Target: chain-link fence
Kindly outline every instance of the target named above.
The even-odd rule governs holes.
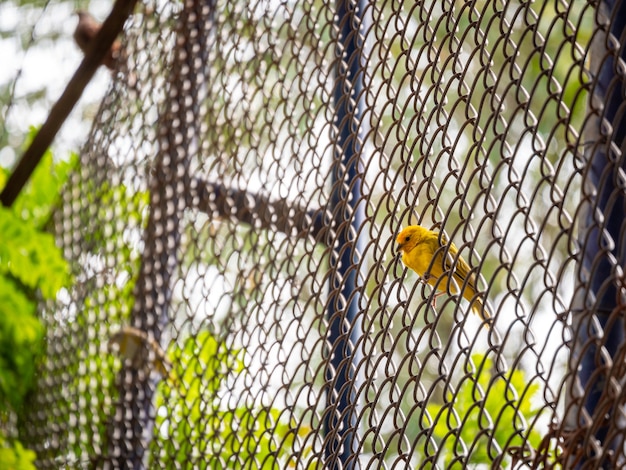
[[[619,468],[624,462],[623,354],[624,262],[623,61],[623,6],[580,2],[251,1],[189,1],[140,3],[125,26],[110,85],[51,224],[73,272],[71,285],[43,307],[48,352],[20,435],[37,453],[39,468],[552,468]],[[415,224],[436,231],[434,252],[410,250],[400,230]]]

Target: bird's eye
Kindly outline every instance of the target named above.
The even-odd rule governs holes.
[[[405,241],[409,241],[411,237],[410,236],[406,236],[405,239]]]

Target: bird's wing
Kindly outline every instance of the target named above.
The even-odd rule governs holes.
[[[445,266],[446,270],[452,271],[460,284],[459,287],[468,279],[468,285],[473,288],[475,288],[474,276],[470,271],[472,270],[462,257],[458,255],[458,250],[454,243],[449,243],[448,252],[445,261]],[[446,243],[448,241],[442,236],[442,242]]]

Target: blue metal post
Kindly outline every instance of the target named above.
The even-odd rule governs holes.
[[[325,376],[328,386],[327,409],[324,417],[325,445],[325,469],[358,469],[358,455],[359,443],[357,419],[359,415],[357,366],[360,359],[359,346],[362,333],[358,307],[361,287],[358,272],[360,258],[359,235],[363,222],[363,203],[361,199],[361,160],[363,124],[362,117],[364,54],[362,34],[363,26],[364,4],[350,0],[337,0],[336,23],[339,35],[336,52],[334,94],[336,135],[330,211],[333,215],[334,238],[328,242],[332,243],[330,290],[327,314],[329,323],[328,330],[329,363]]]
[[[580,389],[571,388],[573,402],[568,405],[567,426],[573,429],[585,429],[584,455],[575,468],[581,468],[592,459],[604,467],[615,461],[614,452],[623,453],[615,441],[615,423],[609,416],[618,414],[610,411],[618,403],[608,394],[610,377],[622,382],[625,377],[614,377],[615,372],[623,369],[619,357],[624,357],[624,279],[619,269],[626,269],[626,197],[624,175],[626,168],[624,156],[626,139],[626,119],[624,115],[626,81],[623,70],[617,66],[618,57],[626,61],[625,33],[626,29],[626,2],[606,0],[598,4],[598,23],[591,54],[591,71],[596,77],[590,108],[593,118],[587,126],[585,137],[589,146],[582,204],[586,206],[579,230],[579,239],[582,251],[582,261],[579,267],[578,284],[572,318],[573,333],[571,360],[572,373],[576,375]],[[594,440],[602,450],[600,455],[589,446],[589,439]],[[604,28],[614,37],[615,41],[608,40]],[[608,27],[602,24],[602,17],[608,21]],[[584,417],[583,410],[591,417],[591,421]],[[597,103],[603,104],[603,109],[599,111]],[[607,353],[600,355],[600,348]]]

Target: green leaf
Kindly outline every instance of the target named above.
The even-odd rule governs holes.
[[[493,368],[492,359],[479,355],[474,355],[471,363],[479,365],[472,375],[466,376],[458,386],[455,394],[448,393],[443,405],[430,404],[427,409],[434,422],[432,426],[433,434],[443,452],[445,463],[449,464],[455,455],[463,455],[466,451],[461,444],[473,442],[469,462],[473,464],[491,464],[492,459],[489,450],[493,453],[491,438],[502,448],[523,445],[526,440],[532,445],[537,446],[541,440],[541,436],[536,429],[525,429],[526,424],[533,421],[539,412],[532,407],[532,399],[539,390],[539,385],[527,382],[524,372],[518,369],[510,372],[506,377],[492,377],[489,371]]]
[[[77,154],[72,153],[67,161],[61,161],[55,162],[51,151],[47,150],[25,186],[12,206],[14,213],[23,221],[30,224],[33,228],[40,229],[48,222],[55,207],[58,202],[61,189],[66,182],[70,172],[77,166],[79,159]],[[32,127],[25,146],[34,138],[38,129]]]
[[[6,409],[8,404],[15,409],[19,409],[22,403],[23,398],[30,388],[34,379],[36,359],[42,353],[44,328],[42,324],[35,316],[35,305],[20,289],[18,285],[5,276],[0,276],[0,409]]]
[[[0,206],[0,274],[12,277],[27,290],[39,289],[46,300],[54,298],[60,288],[67,285],[69,281],[69,267],[56,246],[52,235],[38,231],[33,225],[19,218],[9,209]]]
[[[0,468],[7,470],[36,470],[36,466],[34,464],[36,457],[35,452],[24,448],[19,441],[15,441],[11,447],[5,444],[0,448]]]
[[[153,452],[159,452],[159,463],[167,466],[168,462],[163,460],[161,449],[165,449],[167,457],[182,465],[188,463],[191,456],[211,456],[208,461],[204,458],[199,468],[221,469],[225,468],[240,469],[291,468],[295,465],[294,456],[306,457],[313,453],[307,436],[313,431],[309,427],[299,426],[293,415],[293,410],[286,411],[274,407],[266,408],[250,405],[230,409],[218,398],[226,381],[234,375],[244,372],[243,350],[229,348],[208,331],[203,331],[184,341],[183,346],[176,346],[167,353],[177,372],[176,380],[186,392],[177,394],[175,389],[162,380],[156,402],[158,410],[155,429],[157,433],[153,442]],[[315,468],[316,464],[314,457],[310,457],[306,468]]]

